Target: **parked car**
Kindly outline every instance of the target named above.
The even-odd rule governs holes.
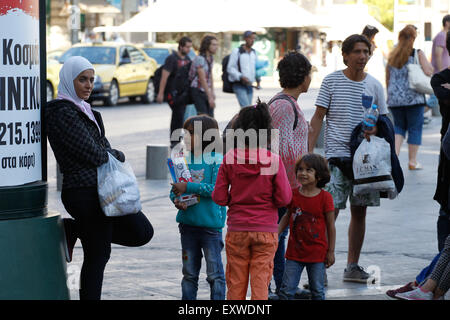
[[[166,58],[174,51],[178,51],[178,44],[168,43],[146,43],[138,45],[148,56],[156,60],[159,67],[164,64]],[[193,60],[196,55],[192,48],[188,56]]]
[[[103,100],[105,105],[115,106],[121,97],[129,97],[131,98],[140,97],[144,103],[150,103],[154,101],[155,97],[155,91],[152,79],[157,68],[157,64],[155,59],[148,57],[143,51],[132,44],[124,43],[104,42],[102,43],[90,43],[76,44],[62,54],[57,61],[58,63],[49,61],[47,68],[47,95],[50,100],[56,97],[59,80],[59,72],[65,60],[72,56],[82,56],[89,60],[94,66],[96,71],[94,87],[89,101],[98,100]]]

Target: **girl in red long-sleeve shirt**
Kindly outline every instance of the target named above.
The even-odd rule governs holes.
[[[268,300],[268,287],[273,271],[273,260],[278,244],[278,208],[286,206],[290,203],[292,195],[290,186],[284,166],[279,156],[267,149],[270,145],[271,118],[266,104],[259,101],[256,105],[242,108],[233,125],[237,146],[226,153],[222,164],[219,170],[212,198],[217,204],[229,207],[227,218],[228,231],[226,237],[226,244],[227,264],[226,268],[227,300],[245,300],[250,276],[251,292],[251,300]],[[267,133],[264,140],[261,134],[265,129]],[[242,129],[247,135],[239,134],[238,129]]]

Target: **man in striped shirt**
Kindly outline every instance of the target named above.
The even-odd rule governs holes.
[[[364,108],[362,104],[362,95],[373,97],[373,103],[378,105],[380,114],[388,114],[386,106],[383,87],[380,82],[370,75],[363,71],[370,57],[371,44],[364,36],[355,34],[348,37],[342,44],[342,53],[346,69],[333,72],[324,78],[316,102],[316,110],[311,120],[312,129],[309,134],[308,143],[308,152],[313,152],[324,118],[326,122],[325,133],[325,155],[329,162],[331,174],[331,182],[325,187],[333,196],[335,208],[335,218],[337,218],[340,209],[345,209],[348,196],[350,198],[351,218],[348,235],[349,243],[347,267],[344,271],[344,281],[360,282],[366,283],[371,276],[358,265],[359,258],[365,235],[365,221],[367,206],[379,206],[380,201],[378,192],[361,196],[353,196],[352,170],[351,162],[350,139],[353,130],[364,118]],[[369,132],[365,132],[366,136],[376,134],[377,127]]]

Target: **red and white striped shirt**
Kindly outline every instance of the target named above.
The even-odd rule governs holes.
[[[281,92],[271,99],[275,100],[269,106],[269,110],[272,117],[272,125],[274,129],[279,129],[279,147],[278,145],[279,154],[285,167],[289,182],[292,188],[298,187],[299,185],[296,179],[295,166],[296,161],[308,152],[308,125],[303,112],[300,108],[295,98]],[[282,94],[288,96],[294,103],[298,113],[298,122],[295,130],[293,130],[295,115],[293,108],[290,102],[283,99],[276,99],[276,97]]]

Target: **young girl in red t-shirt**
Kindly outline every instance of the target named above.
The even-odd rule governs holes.
[[[290,232],[286,254],[286,264],[280,294],[280,299],[293,299],[299,283],[303,269],[307,269],[309,284],[313,300],[325,300],[324,279],[325,269],[334,264],[335,260],[334,252],[336,236],[333,199],[330,193],[321,189],[330,181],[330,174],[326,159],[316,154],[307,154],[297,161],[295,168],[296,177],[301,186],[293,189],[292,203],[288,206],[288,211],[281,220],[279,226],[279,232],[285,229],[289,222]]]

